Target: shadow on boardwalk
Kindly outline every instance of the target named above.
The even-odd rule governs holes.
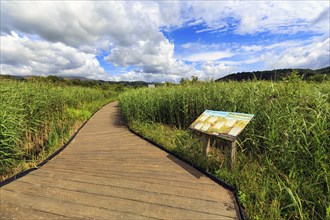
[[[118,104],[114,106],[115,111],[114,116],[114,121],[115,121],[114,125],[117,127],[126,127],[126,123],[122,114],[120,110],[120,108],[119,104]]]
[[[172,161],[178,165],[182,168],[184,169],[196,178],[198,178],[198,179],[202,177],[203,175],[203,174],[195,169],[192,169],[192,167],[186,163],[180,160],[172,155],[169,154],[167,157],[168,158]]]
[[[172,155],[169,154],[167,157],[175,163],[197,178],[201,178],[199,177],[203,176],[202,173],[201,173],[194,169],[191,169],[191,166],[180,160]],[[120,110],[120,109],[119,105],[115,106],[114,107],[116,111],[114,117],[115,115],[115,126],[118,127],[127,127],[127,124],[124,119]]]
[[[237,215],[232,194],[227,190],[201,174],[200,172],[135,135],[128,130],[121,119],[117,103],[112,103],[99,110],[82,129],[64,151],[40,168],[17,180],[1,187],[1,219],[59,219],[63,218],[112,219],[236,219]]]

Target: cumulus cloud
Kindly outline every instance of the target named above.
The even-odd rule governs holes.
[[[78,76],[97,79],[102,79],[106,78],[103,67],[101,67],[94,54],[85,53],[80,51],[75,48],[66,45],[62,43],[52,43],[39,40],[35,41],[26,37],[19,37],[14,31],[10,35],[0,36],[1,48],[1,73],[11,75],[45,75]]]
[[[160,3],[152,2],[118,2],[114,1],[108,2],[82,2],[78,4],[74,2],[8,2],[1,3],[1,14],[5,22],[1,22],[1,32],[8,34],[13,30],[26,36],[37,36],[41,39],[43,43],[48,42],[53,44],[60,43],[69,47],[74,48],[82,54],[89,54],[94,53],[94,56],[88,58],[88,62],[94,63],[95,55],[101,50],[106,51],[109,55],[104,59],[118,66],[133,66],[142,67],[145,72],[152,73],[178,74],[189,71],[191,68],[182,62],[173,58],[174,49],[174,45],[167,40],[159,29],[162,28],[167,30],[175,26],[179,26],[182,22],[180,18],[180,9],[178,1],[170,4],[165,2]],[[62,65],[60,70],[64,72],[66,66]],[[44,70],[45,73],[48,70],[54,70],[50,67]],[[27,47],[27,45],[21,43],[20,47]],[[31,46],[23,49],[26,50],[31,50]],[[54,47],[48,47],[48,50],[54,50]],[[6,63],[6,66],[15,64]],[[37,68],[36,72],[42,71]],[[34,65],[31,69],[35,69]]]
[[[204,62],[201,68],[202,70],[205,74],[204,78],[207,79],[211,79],[211,78],[215,79],[220,78],[226,75],[227,75],[235,70],[235,67],[233,66],[226,65],[223,63],[217,64],[219,65],[214,64],[214,62],[210,61]]]
[[[310,44],[303,46],[295,47],[291,47],[285,50],[281,53],[277,55],[272,53],[271,52],[265,55],[265,60],[267,68],[284,68],[282,67],[291,68],[309,68],[314,69],[321,68],[326,66],[330,66],[330,39],[329,37],[322,40],[317,40]]]
[[[35,34],[48,41],[59,42],[78,48],[82,45],[90,45],[94,46],[95,43],[103,40],[108,40],[121,46],[129,46],[140,40],[144,41],[149,40],[153,41],[162,40],[159,31],[159,27],[168,27],[180,25],[180,9],[176,3],[172,4],[164,2],[159,4],[155,2],[128,2],[110,1],[102,2],[84,1],[79,3],[68,1],[60,1],[22,2],[6,1],[1,3],[1,11],[2,19],[6,22],[1,22],[1,31],[8,33],[13,30],[19,32],[30,34]]]

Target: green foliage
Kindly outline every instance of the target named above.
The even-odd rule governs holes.
[[[307,69],[284,69],[268,70],[264,71],[244,72],[236,73],[227,75],[222,78],[215,80],[218,81],[227,81],[231,80],[238,81],[247,81],[256,79],[259,80],[266,80],[277,81],[289,76],[294,70],[302,79],[310,81],[314,81],[321,82],[317,80],[323,79],[328,80],[329,80],[330,70],[330,66],[324,68],[315,70]]]
[[[229,183],[237,186],[241,193],[249,218],[254,219],[325,219],[329,208],[329,145],[330,141],[329,124],[329,98],[330,86],[326,83],[316,83],[303,81],[294,73],[284,81],[275,83],[262,81],[241,83],[235,82],[185,84],[176,86],[162,87],[153,90],[147,89],[141,89],[124,93],[120,97],[120,106],[126,120],[132,128],[185,157],[185,158],[201,167],[205,167],[205,162],[201,156],[201,147],[197,144],[189,145],[196,139],[186,128],[206,109],[236,112],[253,113],[255,117],[242,133],[239,139],[238,162],[236,167],[230,172],[223,168],[223,156],[210,155],[208,163],[211,167],[210,172]]]
[[[118,92],[100,87],[89,88],[78,86],[59,86],[63,79],[56,77],[50,76],[40,82],[40,78],[34,77],[27,81],[17,81],[2,78],[0,81],[0,179],[4,179],[15,172],[21,170],[28,164],[40,161],[52,152],[68,138],[77,125],[89,118],[93,112],[116,97]]]
[[[188,78],[181,78],[180,83],[181,84],[194,84],[200,82],[197,76],[193,76],[192,75],[191,80]]]
[[[61,83],[65,82],[65,79],[62,78],[57,76],[51,75],[50,75],[46,77],[45,81],[47,81],[53,83]]]
[[[319,82],[323,82],[330,81],[330,74],[316,74],[314,75],[309,77],[308,80],[310,81]]]
[[[300,76],[298,71],[297,70],[293,70],[289,75],[283,78],[284,81],[289,82],[293,82],[291,83],[298,82],[303,79],[303,76]]]

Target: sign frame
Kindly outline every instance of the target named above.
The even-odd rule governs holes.
[[[249,114],[232,112],[216,111],[210,110],[206,110],[188,127],[191,129],[200,132],[202,135],[200,140],[203,146],[203,154],[205,158],[210,150],[210,140],[211,136],[219,137],[223,139],[227,140],[225,152],[226,158],[226,164],[228,169],[231,170],[234,165],[236,156],[237,140],[238,136],[244,129],[254,116],[253,114]]]

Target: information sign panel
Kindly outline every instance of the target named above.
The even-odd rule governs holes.
[[[235,141],[237,137],[242,131],[253,117],[253,114],[249,114],[229,112],[217,111],[206,110],[190,125],[190,129],[196,130],[207,134],[223,138],[231,141]]]

